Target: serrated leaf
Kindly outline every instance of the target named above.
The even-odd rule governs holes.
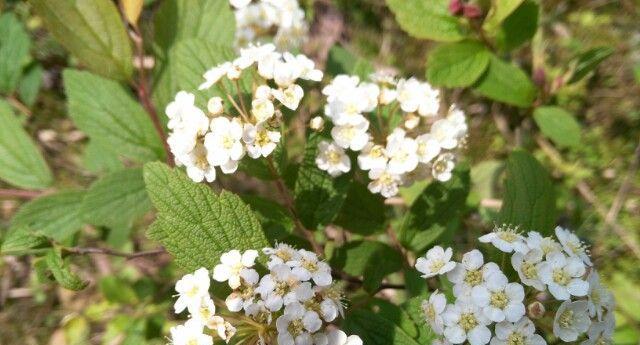
[[[429,82],[436,86],[449,87],[465,87],[474,83],[484,72],[489,64],[491,55],[485,46],[479,42],[475,41],[463,41],[463,42],[444,44],[440,45],[431,52],[427,61],[427,70],[426,75]]]
[[[75,124],[93,140],[108,143],[104,147],[120,155],[142,162],[164,158],[164,150],[160,139],[148,115],[139,103],[127,92],[118,83],[87,72],[83,72],[75,70],[65,70],[63,75],[68,102],[69,113]]]
[[[505,103],[521,107],[529,107],[535,99],[537,93],[537,89],[523,70],[516,66],[503,61],[496,56],[492,56],[488,69],[483,76],[475,85],[475,90],[483,96]]]
[[[360,336],[364,344],[371,345],[418,345],[420,344],[392,321],[371,311],[359,309],[349,313],[344,322],[343,327],[348,334],[355,334]]]
[[[384,199],[378,194],[372,194],[364,184],[354,182],[352,183],[343,206],[335,220],[334,223],[344,228],[353,233],[364,235],[369,235],[385,231],[386,223]]]
[[[581,131],[579,123],[575,120],[574,116],[560,107],[549,106],[536,108],[533,115],[536,123],[544,135],[550,139],[557,145],[563,147],[571,147],[575,148],[580,145]]]
[[[37,235],[27,227],[22,226],[20,227],[14,227],[9,229],[8,233],[4,236],[2,244],[0,248],[0,253],[4,255],[22,255],[44,250],[41,248],[47,248],[50,244],[48,240],[45,237]]]
[[[382,281],[386,276],[401,269],[403,260],[402,255],[397,251],[385,243],[374,241],[352,241],[341,247],[337,248],[331,260],[332,267],[338,268],[352,276],[363,276],[363,287],[368,291],[372,293],[376,292]]]
[[[510,15],[521,5],[524,0],[492,0],[492,4],[490,9],[483,23],[482,29],[490,33],[495,32],[499,28],[501,23]]]
[[[126,227],[130,227],[134,220],[140,217],[150,210],[151,204],[146,191],[141,168],[135,168],[133,169],[124,169],[105,176],[91,185],[87,191],[82,206],[80,214],[85,221],[94,225],[102,225],[114,228]]]
[[[43,80],[44,74],[44,70],[39,63],[35,63],[28,68],[22,77],[19,83],[18,88],[18,94],[23,103],[29,107],[33,106],[37,98]]]
[[[85,168],[91,172],[96,173],[112,172],[123,169],[124,165],[118,156],[116,152],[110,150],[107,144],[100,143],[98,140],[92,139],[85,145],[83,156],[83,164]]]
[[[249,207],[237,195],[224,191],[217,195],[205,185],[195,183],[178,170],[173,170],[161,163],[147,163],[144,169],[144,180],[151,200],[158,212],[156,221],[148,231],[148,236],[162,244],[175,258],[178,265],[189,271],[202,267],[212,268],[218,263],[221,254],[232,249],[242,250],[263,248],[269,244],[258,220]]]
[[[426,298],[426,296],[416,296],[405,301],[401,306],[403,311],[410,317],[414,324],[417,330],[418,335],[417,336],[418,343],[423,344],[430,344],[435,338],[435,333],[429,329],[428,325],[426,324],[425,317],[422,307],[422,303]]]
[[[580,54],[576,57],[574,59],[575,66],[571,77],[568,83],[573,83],[583,79],[586,75],[592,71],[602,62],[611,55],[612,55],[615,49],[608,47],[597,47]]]
[[[109,0],[31,0],[30,2],[52,35],[73,55],[92,71],[103,76],[120,80],[127,80],[131,79],[133,69],[131,48],[128,37],[118,11],[113,2]]]
[[[81,290],[88,285],[88,282],[81,279],[70,270],[67,263],[63,260],[58,251],[53,249],[47,252],[46,259],[47,266],[57,282],[63,287],[70,290],[77,291]]]
[[[0,93],[8,94],[12,92],[16,89],[22,73],[22,68],[29,58],[29,52],[31,44],[30,36],[20,21],[13,13],[9,12],[0,15]]]
[[[299,168],[294,190],[296,210],[303,224],[310,229],[315,229],[320,226],[329,224],[336,217],[346,198],[351,179],[350,174],[345,174],[335,178],[331,177],[328,173],[319,169],[316,165],[315,161],[317,154],[317,144],[324,139],[319,133],[312,133],[307,140],[303,159]]]
[[[496,33],[496,42],[501,49],[508,51],[516,48],[533,38],[538,28],[539,5],[533,1],[525,1],[510,15],[505,19],[500,28]]]
[[[504,190],[503,205],[500,211],[500,221],[506,224],[521,226],[523,231],[537,231],[547,235],[552,233],[556,219],[556,200],[553,186],[548,174],[540,163],[530,154],[521,150],[511,152],[507,162],[507,175]]]
[[[465,35],[458,19],[450,14],[448,8],[449,0],[386,0],[387,4],[395,16],[402,29],[414,37],[446,42],[452,42],[462,40]]]
[[[52,238],[57,241],[61,241],[67,239],[82,227],[83,223],[80,211],[85,194],[85,192],[80,190],[71,190],[43,196],[33,200],[23,205],[16,214],[12,221],[12,226],[17,227],[27,227],[37,234]]]
[[[273,243],[280,241],[287,237],[292,235],[295,225],[294,221],[291,217],[287,209],[273,201],[254,195],[245,195],[241,197],[244,202],[248,204],[255,213],[263,228],[267,238]]]
[[[47,165],[38,149],[26,132],[8,104],[4,101],[0,99],[0,179],[19,187],[27,189],[39,189],[49,187],[53,181],[53,177]]]

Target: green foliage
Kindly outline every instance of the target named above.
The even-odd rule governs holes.
[[[521,5],[524,0],[492,0],[492,4],[490,9],[483,23],[483,30],[490,32],[494,32],[499,28],[501,23]]]
[[[350,187],[345,201],[334,223],[344,228],[353,233],[364,235],[370,235],[384,231],[387,223],[387,217],[383,197],[377,194],[372,194],[365,185],[357,182],[353,182]]]
[[[58,250],[53,249],[48,251],[45,257],[46,263],[48,268],[57,282],[63,287],[70,290],[77,291],[84,289],[88,284],[88,282],[84,281],[72,272],[61,256]]]
[[[13,13],[5,13],[0,16],[0,93],[8,94],[14,91],[18,85],[22,72],[23,64],[28,61],[31,42],[30,38],[23,25]]]
[[[92,138],[85,147],[83,157],[83,164],[86,169],[94,173],[99,173],[119,170],[124,168],[123,164],[120,160],[116,152],[109,150],[108,145]]]
[[[545,235],[551,234],[556,220],[556,202],[554,189],[547,172],[531,154],[521,150],[511,152],[507,161],[505,186],[504,190],[503,205],[500,211],[500,221],[506,224],[521,226],[524,231],[537,231]]]
[[[23,128],[19,120],[14,114],[12,110],[6,102],[0,99],[0,179],[19,187],[27,189],[34,189],[45,188],[51,185],[53,181],[53,177],[49,168],[45,162],[38,149]]]
[[[189,271],[202,267],[212,268],[218,261],[221,254],[233,248],[238,250],[259,249],[269,244],[258,220],[249,207],[236,195],[223,191],[216,195],[205,184],[195,184],[180,171],[173,170],[161,163],[147,163],[144,169],[144,180],[151,200],[158,212],[156,221],[148,231],[149,237],[161,243],[175,258],[178,265]]]
[[[520,107],[529,107],[535,99],[537,92],[536,88],[529,78],[521,69],[494,56],[492,56],[489,66],[483,77],[476,83],[475,90],[480,94],[491,99]]]
[[[81,210],[85,192],[80,190],[69,190],[43,196],[33,200],[23,205],[14,217],[12,221],[12,226],[16,228],[28,229],[38,234],[60,241],[67,239],[81,229],[83,223],[83,214]]]
[[[466,36],[457,18],[453,17],[448,10],[448,0],[432,0],[428,1],[418,0],[386,0],[387,4],[396,17],[396,19],[404,31],[417,38],[429,39],[437,41],[450,42],[461,40]]]
[[[38,96],[44,75],[44,71],[43,67],[39,64],[33,64],[27,69],[19,83],[18,88],[18,93],[21,99],[25,105],[29,106],[33,106]]]
[[[120,80],[131,80],[133,69],[131,47],[123,24],[118,11],[114,3],[108,0],[30,0],[31,4],[43,21],[46,27],[56,39],[60,43],[92,71],[102,76]]]
[[[364,79],[374,72],[374,68],[368,60],[354,55],[343,47],[335,45],[330,49],[326,67],[326,72],[331,75],[334,76],[341,74],[347,74],[356,75]]]
[[[581,133],[581,129],[579,124],[574,117],[574,116],[560,107],[549,106],[536,108],[533,115],[536,123],[544,135],[553,141],[557,145],[561,147],[569,147],[576,148],[580,145]]]
[[[255,213],[263,228],[267,238],[273,243],[284,239],[292,234],[295,226],[294,220],[291,217],[287,209],[273,201],[254,195],[246,195],[241,198]]]
[[[428,58],[426,76],[428,81],[434,85],[451,88],[456,87],[464,87],[469,86],[476,82],[485,71],[489,65],[491,54],[482,43],[475,41],[463,41],[463,42],[444,44],[440,45],[431,52]]]
[[[581,80],[597,67],[600,63],[610,56],[614,51],[614,49],[609,47],[597,47],[582,53],[575,57],[573,62],[575,65],[569,83],[573,83]]]
[[[524,1],[514,12],[505,19],[500,27],[495,34],[497,43],[500,48],[507,51],[515,49],[529,40],[533,38],[538,28],[539,6],[535,1]]]
[[[42,249],[49,246],[49,241],[43,236],[37,235],[28,228],[26,227],[14,227],[9,229],[3,240],[2,245],[0,248],[0,253],[4,255],[23,255],[42,251]]]
[[[415,325],[417,332],[417,337],[418,343],[423,344],[427,344],[431,343],[435,339],[435,335],[426,324],[424,312],[422,308],[422,303],[426,298],[426,296],[416,296],[405,301],[401,306],[403,311],[410,317],[412,321]],[[424,279],[422,282],[424,285]]]
[[[68,98],[69,113],[76,125],[93,139],[106,144],[102,147],[122,156],[141,162],[164,158],[164,150],[161,141],[148,115],[139,103],[134,100],[118,83],[87,72],[83,72],[75,70],[65,70],[64,75],[65,88]]]
[[[348,314],[344,322],[343,327],[349,334],[358,334],[362,339],[364,344],[371,345],[415,345],[422,344],[408,334],[390,318],[390,315],[376,314],[375,312],[362,309],[357,309]]]
[[[113,303],[117,303],[126,304],[130,305],[136,303],[138,299],[135,292],[131,286],[129,282],[119,277],[113,276],[108,276],[100,279],[99,286],[100,290],[107,300]]]

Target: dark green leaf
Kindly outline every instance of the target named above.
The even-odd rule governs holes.
[[[16,89],[22,73],[22,68],[29,58],[29,53],[31,42],[29,35],[20,20],[11,12],[0,15],[0,93],[8,94],[12,92]]]
[[[523,0],[492,0],[492,4],[490,9],[483,23],[483,29],[489,33],[494,32],[498,29],[501,23],[522,4]]]
[[[344,322],[343,327],[348,334],[355,334],[360,336],[364,344],[371,345],[418,345],[419,343],[391,320],[387,319],[384,315],[379,315],[371,311],[361,309],[350,312]]]
[[[549,106],[536,108],[533,115],[536,123],[544,135],[553,141],[557,145],[561,147],[570,147],[575,148],[580,145],[581,131],[579,123],[575,120],[574,116],[560,107]]]
[[[242,196],[242,200],[248,204],[255,213],[256,216],[260,222],[268,239],[273,243],[277,241],[281,241],[292,234],[295,226],[294,222],[290,215],[289,211],[284,207],[268,199],[253,195]]]
[[[510,16],[505,19],[496,35],[496,40],[500,48],[507,51],[512,50],[518,47],[533,38],[538,28],[539,5],[533,1],[526,1],[516,9]]]
[[[64,191],[49,195],[42,196],[23,205],[12,220],[12,226],[17,227],[27,227],[36,233],[53,239],[58,241],[62,241],[68,238],[81,229],[83,223],[80,211],[85,192],[78,190]]]
[[[386,0],[387,4],[395,16],[402,29],[414,37],[446,42],[458,41],[464,38],[465,34],[457,18],[450,14],[448,8],[449,0]]]
[[[598,65],[611,55],[612,55],[615,49],[608,47],[597,47],[580,54],[574,59],[575,66],[573,72],[571,79],[570,78],[569,83],[573,83],[578,81],[584,78],[587,74],[596,69]]]
[[[383,198],[380,195],[371,193],[364,184],[353,182],[350,188],[343,206],[334,222],[337,225],[341,226],[351,232],[363,235],[369,235],[384,231],[386,226],[385,207]]]
[[[47,266],[53,275],[56,281],[63,287],[70,290],[77,291],[81,290],[86,287],[88,283],[80,278],[71,271],[67,263],[62,258],[57,250],[53,249],[47,253],[46,258]]]
[[[536,87],[522,69],[511,64],[503,61],[496,57],[492,56],[489,66],[483,77],[475,84],[475,90],[483,96],[505,103],[521,107],[529,107],[535,99],[537,92]]]
[[[435,333],[431,331],[427,325],[425,320],[425,316],[422,307],[422,302],[426,299],[426,295],[424,296],[417,296],[409,299],[402,304],[402,308],[407,314],[413,322],[417,330],[418,335],[417,337],[418,343],[423,344],[430,344],[435,338]],[[427,285],[426,284],[423,279],[423,284]]]
[[[491,55],[484,45],[476,41],[465,41],[456,43],[443,44],[434,49],[429,56],[427,64],[427,78],[429,82],[436,86],[449,87],[465,87],[474,83],[484,72],[489,64]]]

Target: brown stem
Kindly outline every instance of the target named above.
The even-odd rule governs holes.
[[[27,199],[31,199],[35,198],[44,194],[44,192],[42,191],[23,190],[15,189],[0,189],[0,197],[18,198]]]
[[[122,257],[128,260],[146,256],[153,256],[162,254],[167,252],[164,248],[160,248],[148,251],[137,252],[131,253],[120,252],[112,249],[106,248],[84,247],[67,247],[62,249],[65,253],[73,255],[88,255],[92,254],[113,256]]]
[[[32,111],[23,103],[19,100],[13,95],[9,95],[6,99],[8,103],[19,111],[23,113],[28,116],[32,116]]]

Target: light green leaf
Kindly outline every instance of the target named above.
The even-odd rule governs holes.
[[[112,172],[125,168],[117,153],[113,151],[111,151],[107,144],[101,143],[98,140],[92,139],[85,145],[83,156],[83,164],[86,169],[94,173]]]
[[[34,104],[36,100],[42,84],[44,74],[44,70],[40,64],[36,63],[28,68],[20,81],[18,88],[18,93],[20,98],[24,104],[30,107]]]
[[[62,258],[57,250],[53,249],[47,253],[46,258],[47,266],[53,275],[56,281],[63,287],[70,290],[77,291],[81,290],[87,286],[88,282],[81,279],[71,271],[67,264]]]
[[[581,137],[581,129],[579,124],[574,117],[574,116],[560,107],[549,106],[536,108],[533,115],[536,123],[544,135],[553,141],[557,145],[561,147],[570,147],[575,148],[579,146]]]
[[[538,28],[539,6],[535,1],[526,1],[521,5],[509,16],[505,19],[500,28],[496,33],[496,42],[501,49],[508,51],[516,48],[533,38]]]
[[[602,62],[611,55],[614,53],[614,49],[610,47],[597,47],[582,53],[575,57],[573,62],[575,65],[571,79],[570,78],[569,83],[573,83],[578,81],[582,79],[586,76],[592,71]]]
[[[245,250],[263,248],[269,244],[258,220],[249,207],[237,195],[224,191],[216,195],[206,185],[194,183],[183,173],[177,170],[173,170],[161,163],[147,163],[144,169],[144,179],[151,200],[158,211],[156,221],[147,232],[150,238],[159,242],[175,257],[177,264],[186,270],[194,270],[200,267],[212,268],[218,263],[221,254],[231,249]]]
[[[474,83],[484,72],[489,64],[491,55],[485,46],[479,42],[475,41],[464,41],[459,43],[442,44],[432,51],[427,61],[427,70],[426,75],[429,82],[436,86],[449,87],[465,87]]]
[[[484,30],[490,33],[495,32],[499,28],[501,23],[512,13],[521,5],[524,0],[492,0],[492,4],[490,9],[483,23],[483,30]]]
[[[22,188],[31,189],[38,189],[45,188],[51,185],[53,181],[53,177],[47,165],[38,149],[26,132],[8,104],[4,101],[0,99],[0,178],[11,184]]]
[[[489,66],[483,77],[475,84],[475,90],[483,96],[505,103],[521,107],[529,107],[535,99],[537,93],[537,89],[523,70],[516,66],[501,60],[495,56],[492,56]]]
[[[420,344],[430,344],[435,338],[435,334],[428,326],[425,320],[424,312],[422,307],[422,303],[426,298],[426,296],[416,296],[405,301],[401,306],[404,312],[410,317],[414,324],[417,330],[418,334],[417,339]]]
[[[331,48],[328,55],[326,70],[329,75],[335,76],[339,74],[347,74],[356,75],[363,79],[367,78],[370,74],[374,72],[374,66],[366,59],[356,56],[343,47],[336,45]]]
[[[343,327],[348,334],[355,334],[360,336],[364,344],[371,345],[419,345],[419,343],[391,320],[381,315],[376,314],[372,311],[361,309],[357,309],[348,314],[344,322]]]
[[[120,80],[127,80],[131,79],[133,69],[131,47],[122,20],[114,3],[109,0],[31,0],[30,2],[56,40],[62,44],[69,52],[75,56],[92,71],[103,76]]]
[[[458,41],[464,38],[465,35],[458,19],[450,14],[448,10],[449,0],[386,0],[387,4],[395,16],[402,29],[414,37],[438,41],[449,42]]]
[[[521,226],[523,231],[538,231],[546,235],[551,234],[553,228],[556,221],[556,202],[554,189],[548,174],[539,162],[530,154],[521,150],[511,152],[507,162],[507,176],[505,182],[503,204],[500,213],[500,222],[511,225]]]
[[[289,211],[284,207],[268,199],[253,195],[242,196],[242,200],[249,205],[262,225],[262,227],[268,239],[272,242],[281,241],[292,234],[295,226],[294,222],[290,215]]]
[[[15,90],[21,77],[23,64],[29,59],[29,53],[31,42],[29,35],[20,21],[13,13],[10,12],[0,15],[0,93],[9,94]]]
[[[43,196],[33,200],[23,205],[16,214],[12,221],[12,227],[27,227],[37,234],[52,238],[57,241],[62,241],[68,238],[81,229],[83,223],[80,211],[85,194],[85,191],[75,190],[70,191],[65,191]]]
[[[164,149],[159,137],[148,115],[139,103],[116,82],[98,76],[90,73],[73,70],[65,70],[63,75],[69,107],[69,112],[76,125],[91,138],[109,144],[102,147],[109,149],[115,153],[142,162],[164,158]]]
[[[0,248],[0,253],[4,255],[23,255],[41,251],[51,245],[45,237],[37,235],[27,227],[21,226],[23,227],[14,227],[9,229],[3,239],[2,245]]]
[[[364,184],[354,182],[351,186],[341,210],[334,222],[337,225],[341,226],[351,232],[363,235],[370,235],[375,233],[384,232],[386,225],[386,212],[383,198],[378,194],[372,194]]]
[[[151,204],[146,191],[141,168],[135,168],[133,169],[124,169],[105,176],[94,183],[88,190],[84,199],[80,213],[86,222],[95,225],[101,225],[114,228],[125,227],[130,227],[135,220],[143,215],[150,210]]]
[[[315,229],[319,226],[329,224],[336,217],[346,198],[350,183],[351,178],[350,174],[345,174],[335,178],[330,176],[327,172],[321,170],[316,166],[315,159],[317,155],[317,146],[320,141],[325,140],[320,134],[312,133],[307,141],[304,154],[303,159],[299,168],[294,190],[296,210],[303,224],[310,229]]]
[[[107,300],[113,303],[129,305],[139,302],[135,292],[130,283],[116,276],[107,276],[100,279],[99,284],[100,291]]]

